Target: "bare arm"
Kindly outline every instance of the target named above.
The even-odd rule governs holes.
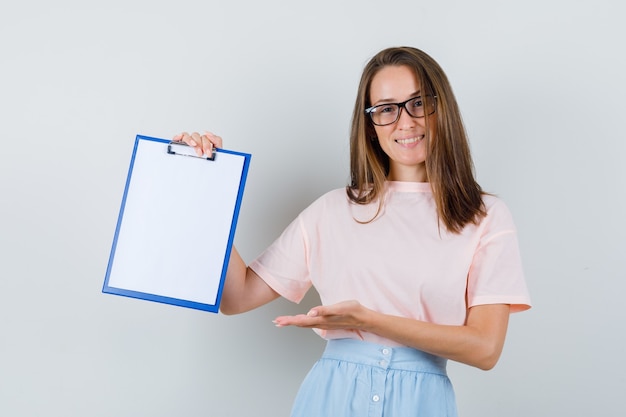
[[[481,305],[469,309],[465,326],[450,326],[434,324],[406,318],[390,316],[372,312],[367,325],[369,331],[418,349],[486,370],[493,368],[496,364],[502,351],[505,339],[510,311],[510,305]]]
[[[224,285],[220,307],[220,311],[224,314],[229,315],[242,313],[251,310],[267,303],[279,297],[279,294],[270,287],[251,269],[247,266],[240,256],[235,247],[233,247],[230,258],[226,279]]]
[[[440,325],[407,318],[382,314],[366,308],[356,301],[346,301],[335,305],[314,307],[307,315],[289,316],[278,317],[275,321],[277,326],[293,325],[303,327],[326,329],[347,329],[370,332],[407,346],[486,370],[493,368],[499,359],[503,347],[508,325],[510,306],[505,304],[483,305],[470,308],[465,325],[457,326]]]

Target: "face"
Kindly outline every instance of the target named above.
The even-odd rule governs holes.
[[[415,118],[409,115],[403,107],[397,122],[384,126],[374,126],[380,146],[385,153],[389,157],[390,165],[388,180],[401,181],[426,182],[427,178],[425,162],[427,158],[425,117]],[[386,66],[373,77],[370,88],[370,102],[372,106],[388,103],[399,103],[415,97],[425,95],[414,72],[408,66]],[[436,120],[436,115],[431,115],[429,122],[431,138],[435,138]]]

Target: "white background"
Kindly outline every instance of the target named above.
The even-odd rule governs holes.
[[[625,103],[624,4],[616,0],[438,1],[189,1],[3,1],[0,7],[0,199],[0,416],[268,416],[286,416],[300,382],[324,346],[311,330],[272,327],[276,315],[304,312],[317,301],[313,293],[299,306],[280,300],[251,313],[230,317],[100,293],[102,286],[135,134],[168,138],[182,130],[212,130],[224,137],[226,147],[253,154],[235,245],[249,262],[307,205],[325,191],[344,186],[348,178],[348,130],[358,79],[366,60],[383,47],[408,44],[426,50],[443,66],[452,82],[469,131],[479,180],[485,189],[505,199],[515,216],[534,309],[512,317],[505,351],[495,370],[485,372],[457,364],[449,364],[462,417],[623,415],[623,396],[626,389],[623,330],[626,313],[622,306],[626,285],[625,229]],[[171,251],[194,259],[194,248],[181,247]],[[211,221],[198,212],[189,212],[200,221]]]

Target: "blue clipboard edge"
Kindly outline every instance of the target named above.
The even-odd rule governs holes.
[[[171,142],[170,140],[162,139],[141,135],[137,135],[135,140],[121,205],[116,226],[115,232],[104,281],[102,292],[106,293],[162,303],[206,311],[214,313],[218,313],[228,266],[234,240],[236,228],[249,168],[251,154],[223,149],[216,149],[216,153],[224,153],[242,156],[244,160],[240,182],[228,240],[226,253],[224,259],[220,281],[215,304],[200,303],[191,301],[135,291],[112,287],[108,285],[110,274],[114,260],[118,237],[122,222],[128,192],[136,155],[140,140],[147,140],[167,144]]]

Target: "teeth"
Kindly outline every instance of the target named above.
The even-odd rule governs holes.
[[[422,139],[424,137],[422,136],[418,137],[405,139],[400,139],[396,140],[397,143],[402,144],[407,144],[414,143]]]

